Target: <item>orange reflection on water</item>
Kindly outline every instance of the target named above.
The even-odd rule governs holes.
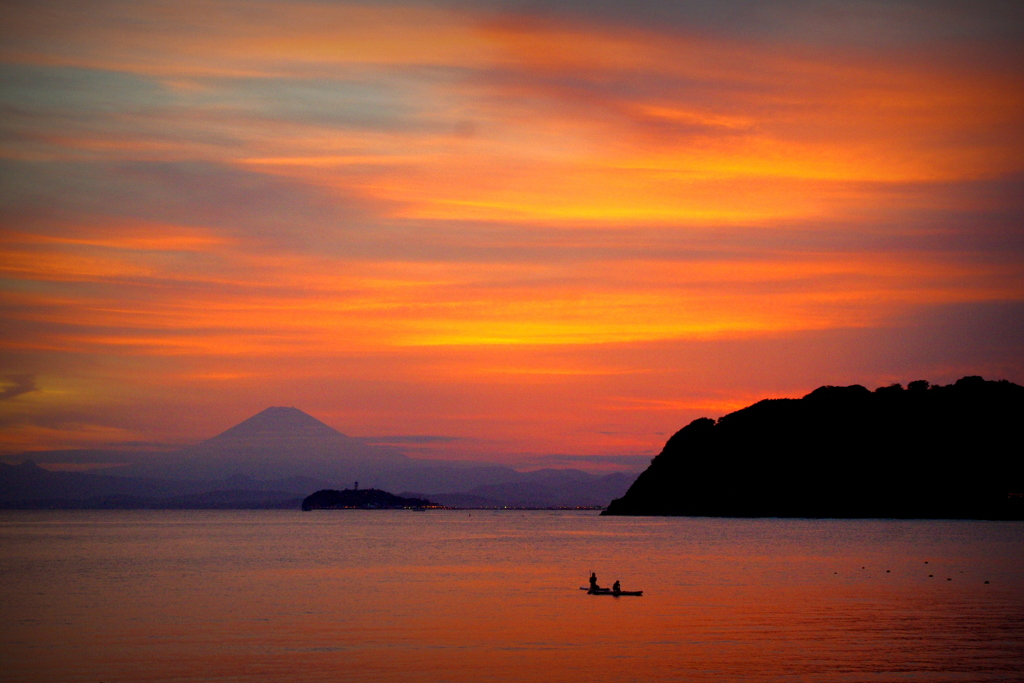
[[[115,512],[101,513],[4,513],[0,528],[8,552],[1,561],[7,578],[2,645],[11,680],[323,680],[502,681],[800,679],[831,681],[904,677],[915,680],[997,679],[1024,661],[1024,586],[1016,525],[1004,523],[600,518],[591,513],[510,512]],[[643,588],[643,598],[590,597],[577,587],[592,569],[604,585],[619,577],[626,588]]]

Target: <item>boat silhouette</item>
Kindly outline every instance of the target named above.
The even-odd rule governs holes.
[[[580,587],[580,590],[586,591],[591,595],[609,595],[618,597],[621,596],[642,596],[643,591],[614,591],[608,588],[599,588],[594,590],[584,587]]]

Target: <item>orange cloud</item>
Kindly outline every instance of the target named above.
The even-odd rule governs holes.
[[[202,414],[189,436],[207,435],[243,409],[195,410],[207,391],[223,406],[311,401],[359,434],[443,430],[466,439],[444,443],[456,456],[649,451],[675,423],[706,411],[722,412],[778,391],[814,388],[801,363],[813,355],[820,381],[859,380],[843,363],[861,347],[849,339],[917,319],[927,310],[983,310],[1024,299],[1024,270],[1018,249],[1024,110],[1020,71],[997,59],[957,59],[931,44],[894,51],[849,44],[826,46],[726,31],[505,14],[484,8],[192,2],[167,5],[116,3],[10,8],[0,49],[8,107],[0,158],[10,169],[0,241],[0,294],[10,372],[43,376],[40,392],[0,408],[17,425],[7,445],[60,445],[175,434],[171,416]],[[944,327],[917,322],[923,365],[948,374],[965,365],[952,342],[927,341]],[[874,344],[869,376],[890,378],[893,338]],[[790,343],[792,359],[744,365],[755,348]],[[843,353],[815,355],[796,340],[841,338]],[[988,366],[1022,372],[1013,346],[1002,347]],[[993,340],[1012,325],[989,321]],[[134,421],[122,409],[147,403]]]

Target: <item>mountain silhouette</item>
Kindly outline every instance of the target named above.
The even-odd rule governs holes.
[[[53,472],[29,462],[14,467],[0,463],[0,506],[44,507],[121,506],[127,507],[265,505],[278,492],[288,500],[293,492],[307,493],[318,488],[338,488],[357,480],[366,487],[397,491],[426,491],[425,497],[456,495],[461,505],[473,500],[486,507],[603,505],[625,492],[633,475],[616,474],[601,476],[575,470],[541,470],[521,473],[509,467],[481,462],[415,459],[389,448],[370,445],[342,433],[295,407],[271,407],[196,445],[170,452],[72,451],[26,452],[21,455],[27,461],[37,458],[46,465],[83,458],[83,462],[119,463],[119,458],[131,457],[130,463],[86,472]],[[260,496],[235,495],[236,491],[261,491]]]
[[[931,386],[924,380],[870,390],[862,386],[823,386],[800,399],[769,399],[714,420],[698,418],[671,437],[662,451],[622,497],[613,501],[604,515],[638,515],[1024,519],[1024,460],[1021,456],[1021,422],[1024,411],[1024,387],[1005,381],[986,381],[979,377],[966,377],[949,386]]]
[[[379,461],[404,462],[408,460],[407,456],[391,449],[367,445],[356,439],[347,436],[299,409],[292,407],[270,407],[219,434],[188,449],[192,457],[209,459],[240,454],[252,455],[264,453],[292,456],[316,456]]]
[[[335,441],[352,441],[349,437],[299,409],[292,407],[270,407],[264,410],[204,442],[208,444],[240,444],[255,440],[265,441],[269,439],[305,439]]]
[[[273,479],[297,476],[316,477],[334,481],[341,481],[360,474],[409,466],[410,459],[398,451],[388,448],[369,445],[345,435],[308,414],[294,407],[270,407],[215,436],[176,452],[172,458],[135,467],[123,473],[189,479],[219,479],[240,475],[262,479]]]

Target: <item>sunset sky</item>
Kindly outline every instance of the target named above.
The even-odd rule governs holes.
[[[522,467],[642,468],[670,434],[698,416],[716,417],[763,398],[801,395],[822,384],[946,383],[968,374],[1024,382],[1024,11],[1018,2],[449,2],[48,2],[0,3],[0,269],[2,301],[0,455],[27,450],[194,443],[272,405],[296,406],[347,434],[399,446],[414,456],[495,461]]]

